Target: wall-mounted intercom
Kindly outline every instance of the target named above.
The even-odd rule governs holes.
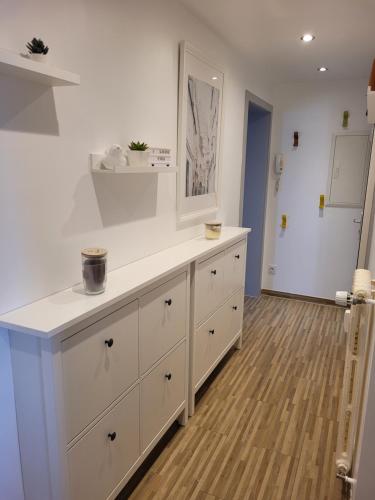
[[[280,175],[283,173],[284,167],[284,161],[283,154],[277,154],[275,160],[275,171],[276,175]]]
[[[275,173],[277,177],[276,184],[275,186],[276,192],[279,190],[280,178],[284,171],[284,158],[283,154],[277,154],[275,157],[275,162],[274,166],[275,170]]]

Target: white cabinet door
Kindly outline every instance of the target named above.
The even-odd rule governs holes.
[[[186,294],[187,290],[186,277],[186,273],[184,272],[173,279],[142,296],[140,300],[140,365],[141,373],[145,373],[151,366],[183,338],[187,335],[186,329],[187,325],[186,318]]]
[[[94,426],[92,430],[68,451],[68,461],[70,481],[71,500],[104,500],[119,483],[134,464],[140,455],[139,428],[139,386],[137,386]]]
[[[118,310],[82,331],[62,342],[63,379],[67,427],[67,440],[70,441],[103,411],[133,383],[137,380],[139,371],[138,366],[138,300],[133,302]]]
[[[230,316],[227,309],[224,305],[217,311],[204,323],[195,331],[194,354],[194,383],[195,389],[206,374],[223,351],[227,344],[229,321]]]
[[[169,419],[177,409],[185,401],[186,361],[186,344],[184,341],[177,349],[173,351],[154,368],[141,382],[141,447],[142,453],[162,429]]]
[[[223,251],[222,252],[196,265],[195,286],[195,322],[197,324],[203,321],[219,307],[224,300],[225,295],[224,282],[225,256]]]
[[[244,297],[244,289],[242,288],[236,293],[227,301],[225,305],[228,328],[227,327],[226,345],[229,345],[242,328],[243,319]]]
[[[224,285],[227,298],[228,297],[237,290],[244,286],[245,276],[246,252],[246,241],[242,241],[229,248],[225,252],[225,278]]]

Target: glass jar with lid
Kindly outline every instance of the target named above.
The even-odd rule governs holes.
[[[86,248],[81,251],[82,263],[83,284],[86,294],[93,295],[103,293],[105,289],[107,274],[107,250],[102,248]]]

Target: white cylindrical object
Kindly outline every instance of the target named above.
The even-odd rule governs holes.
[[[348,300],[350,297],[347,291],[337,291],[336,293],[335,300],[336,304],[340,306],[347,307],[348,305]]]
[[[340,457],[340,458],[336,460],[336,464],[337,472],[339,476],[344,476],[349,472],[351,465],[350,461],[345,457]]]
[[[357,269],[354,274],[353,281],[352,291],[354,296],[358,299],[364,299],[371,298],[371,271],[364,269]]]

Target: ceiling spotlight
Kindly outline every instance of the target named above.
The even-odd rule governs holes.
[[[306,43],[308,43],[314,40],[315,38],[316,37],[309,33],[307,33],[301,36],[301,40]]]
[[[212,79],[212,80],[216,80],[219,78],[217,76],[213,76]]]
[[[319,67],[318,70],[320,72],[324,72],[328,71],[328,68],[323,66],[321,67]]]

